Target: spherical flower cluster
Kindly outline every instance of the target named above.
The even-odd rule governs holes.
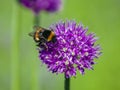
[[[30,9],[36,14],[37,14],[41,11],[44,10],[49,12],[53,12],[58,10],[59,9],[61,4],[61,0],[19,0],[21,4]]]
[[[76,76],[76,71],[79,70],[81,74],[84,74],[85,69],[93,69],[92,65],[95,64],[94,59],[99,57],[100,53],[100,47],[99,45],[95,45],[97,38],[95,38],[95,34],[91,33],[90,34],[86,34],[87,30],[88,30],[87,28],[83,28],[83,25],[81,24],[77,25],[75,21],[68,21],[64,22],[58,22],[58,23],[51,26],[50,29],[54,30],[55,33],[57,37],[57,41],[54,43],[50,42],[46,43],[48,47],[48,50],[46,50],[44,49],[39,51],[40,54],[39,55],[40,61],[41,59],[43,63],[46,64],[50,72],[51,70],[53,74],[54,73],[64,73],[67,78],[71,77],[72,76]]]

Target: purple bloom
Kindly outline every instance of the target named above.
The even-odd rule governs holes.
[[[101,46],[93,44],[96,42],[97,38],[95,38],[95,34],[91,33],[90,34],[86,34],[87,30],[88,30],[87,28],[83,28],[83,25],[79,24],[77,25],[75,21],[68,21],[64,22],[58,22],[58,23],[51,26],[50,29],[54,30],[55,33],[57,37],[57,42],[53,43],[51,42],[47,42],[48,50],[39,50],[39,57],[42,62],[47,65],[48,69],[54,73],[64,73],[66,76],[68,78],[72,76],[76,76],[76,71],[79,70],[81,74],[84,74],[86,68],[87,69],[93,69],[92,65],[95,64],[94,59],[99,57],[101,52],[100,51],[100,47]]]
[[[41,11],[44,10],[49,12],[53,12],[58,10],[60,6],[61,2],[61,0],[19,0],[20,2],[21,3],[26,7],[30,9],[35,13],[37,14]]]

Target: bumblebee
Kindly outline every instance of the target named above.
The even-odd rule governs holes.
[[[39,26],[34,26],[34,31],[30,33],[29,32],[29,36],[32,36],[34,40],[37,44],[37,46],[44,47],[42,48],[48,49],[48,45],[47,47],[46,42],[51,42],[55,43],[56,41],[56,36],[53,30],[49,30],[41,27]]]

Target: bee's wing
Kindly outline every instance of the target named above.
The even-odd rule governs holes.
[[[33,27],[34,31],[38,30],[40,27],[39,26],[35,26]]]
[[[35,26],[33,27],[34,31],[41,30],[39,31],[43,31],[45,29],[39,26]]]

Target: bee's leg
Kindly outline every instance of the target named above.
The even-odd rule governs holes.
[[[36,46],[40,47],[42,44],[42,43],[46,42],[45,41],[42,37]]]
[[[48,51],[48,46],[44,43],[42,43],[42,44],[47,51]]]
[[[42,43],[43,42],[39,42],[39,44],[38,42],[36,46],[40,47]]]
[[[42,49],[43,48],[38,47],[37,50],[39,50],[41,53]]]
[[[40,51],[42,51],[42,50],[41,46],[40,48],[41,42],[40,42],[35,45],[39,48],[36,48]]]
[[[46,49],[48,52],[48,46],[46,44],[46,40],[43,38],[41,38],[39,42],[36,46],[40,47],[40,49]]]
[[[48,52],[48,46],[43,42],[41,42],[36,45],[39,47],[42,51],[42,49],[46,49]]]

